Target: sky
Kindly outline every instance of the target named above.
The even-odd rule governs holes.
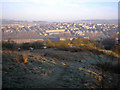
[[[34,21],[32,20],[41,21],[72,21],[79,20],[96,19],[118,19],[118,1],[120,0],[2,0],[4,1],[0,1],[0,8],[1,8],[0,12],[2,12],[2,14],[0,15],[2,19],[6,19],[21,20]]]

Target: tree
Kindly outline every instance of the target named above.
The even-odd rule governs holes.
[[[113,51],[119,55],[120,55],[120,46],[119,45],[115,45]]]
[[[39,42],[32,42],[34,43],[30,43],[30,46],[36,49],[38,49],[42,47],[43,45],[43,43]]]
[[[46,40],[45,45],[48,47],[54,47],[55,46],[53,42],[49,40]]]
[[[64,42],[59,40],[60,41],[55,42],[55,47],[62,48],[68,47],[68,44]]]

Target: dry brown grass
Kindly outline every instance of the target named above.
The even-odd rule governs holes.
[[[18,63],[20,63],[20,62],[18,58],[14,58],[13,60]]]
[[[64,66],[68,65],[64,62],[59,63]]]

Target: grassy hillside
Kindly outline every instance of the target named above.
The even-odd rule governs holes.
[[[102,51],[90,50],[86,49],[82,50],[74,49],[70,50],[70,49],[67,50],[59,48],[61,49],[46,48],[48,49],[35,49],[35,50],[31,52],[28,50],[17,51],[13,50],[4,50],[2,51],[2,55],[3,69],[2,67],[3,73],[3,88],[120,88],[119,81],[119,77],[118,79],[120,72],[117,71],[119,71],[120,67],[119,57],[114,57],[112,56],[108,53]]]

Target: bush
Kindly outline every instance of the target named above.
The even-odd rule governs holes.
[[[68,47],[67,43],[66,43],[62,41],[58,41],[56,42],[55,43],[55,47],[61,48],[65,48]]]
[[[29,49],[30,45],[30,43],[22,43],[20,46],[21,49],[26,49],[24,50]]]
[[[53,42],[49,40],[47,40],[46,39],[45,44],[48,48],[53,47],[55,46]]]
[[[16,45],[16,43],[12,42],[7,42],[3,41],[2,44],[2,48],[5,49],[14,50]]]
[[[30,46],[36,49],[39,49],[44,46],[43,43],[39,42],[32,42],[34,43],[30,43]]]
[[[111,38],[107,38],[103,40],[102,43],[104,46],[106,50],[110,50],[114,48],[113,47],[115,44],[115,40]]]
[[[119,45],[115,45],[113,51],[114,52],[118,54],[120,57],[120,46]]]
[[[30,43],[22,43],[20,46],[21,49],[25,49],[25,50],[30,48],[28,47],[33,47],[35,49],[40,49],[43,45],[44,47],[43,43],[39,42],[34,42]]]

